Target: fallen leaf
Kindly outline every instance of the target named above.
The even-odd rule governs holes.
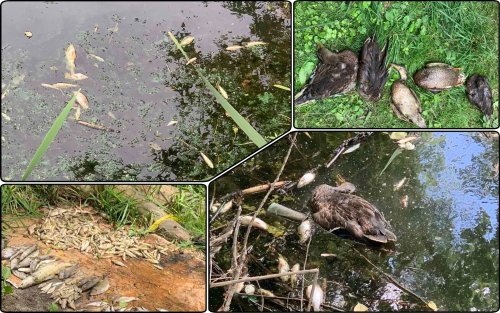
[[[178,123],[178,121],[173,120],[171,121],[166,125],[169,126],[174,125]]]
[[[224,89],[219,85],[217,83],[217,86],[216,86],[218,90],[225,99],[228,99],[228,95]]]
[[[32,32],[28,31],[27,31],[23,34],[29,39],[33,36]]]
[[[436,304],[432,301],[431,301],[427,303],[428,307],[432,309],[433,311],[437,311],[438,309]]]
[[[65,73],[65,77],[66,79],[75,80],[83,80],[88,78],[89,77],[85,75],[80,73]]]
[[[236,46],[230,46],[225,49],[228,51],[236,51],[245,47],[238,45],[234,45]]]
[[[187,65],[188,65],[196,61],[197,58],[195,57],[190,59],[189,60],[186,64]]]
[[[214,168],[214,166],[212,162],[204,153],[200,151],[200,153],[202,157],[205,162],[210,168]]]
[[[368,311],[368,307],[367,307],[364,305],[360,303],[357,303],[355,307],[353,309],[354,312],[363,312]]]
[[[274,87],[288,91],[290,91],[292,90],[288,87],[282,85],[276,84],[272,86],[274,86]]]
[[[76,92],[76,101],[83,109],[87,109],[89,108],[88,101],[87,97],[82,93],[80,92]]]
[[[191,44],[194,40],[195,38],[191,36],[186,36],[188,37],[184,37],[180,42],[180,45],[183,46],[185,46]]]
[[[260,41],[254,41],[250,42],[247,42],[242,44],[246,47],[251,47],[261,45],[266,45],[267,43]]]

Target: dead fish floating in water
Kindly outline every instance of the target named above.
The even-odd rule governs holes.
[[[356,83],[358,72],[358,57],[354,52],[347,50],[337,53],[333,52],[329,50],[321,44],[319,44],[317,54],[320,61],[313,72],[307,84],[299,93],[295,98],[295,105],[299,105],[313,100],[322,99],[332,96],[344,94],[352,90],[356,87]]]
[[[78,87],[78,85],[65,83],[60,83],[50,84],[42,83],[41,86],[48,88],[59,90],[61,91],[61,90],[70,88],[74,88]]]
[[[66,50],[65,53],[67,68],[70,72],[72,74],[74,74],[75,66],[76,68],[75,64],[76,56],[77,58],[76,50],[73,44],[70,44]]]
[[[291,285],[294,289],[297,285],[298,278],[297,274],[293,274],[291,275],[290,276]],[[292,266],[291,271],[292,273],[296,273],[296,272],[300,271],[300,265],[301,264],[297,263]]]
[[[190,44],[194,41],[195,38],[191,36],[187,36],[185,37],[180,41],[180,45],[181,47],[186,46]]]
[[[465,75],[462,73],[460,68],[455,68],[450,65],[443,63],[428,63],[424,68],[416,72],[413,77],[415,84],[420,87],[435,93],[457,86],[463,85],[465,81]]]
[[[319,285],[315,284],[314,287],[314,293],[313,290],[313,285],[309,285],[306,290],[306,295],[309,300],[314,311],[320,311],[321,305],[323,303],[324,299],[324,293],[322,289]]]
[[[396,191],[400,189],[401,189],[406,182],[407,178],[405,177],[399,181],[395,184],[394,183],[394,187],[393,190]]]
[[[252,216],[243,216],[241,217],[240,218],[240,223],[243,225],[252,225],[252,227],[255,227],[263,230],[267,230],[269,227],[269,225],[265,222],[259,218],[255,217],[255,218],[252,223]]]
[[[241,49],[245,47],[238,45],[234,45],[236,46],[230,46],[225,49],[228,51],[236,51]]]
[[[244,290],[245,294],[251,295],[255,294],[256,289],[254,285],[252,284],[248,284],[244,286]]]
[[[286,273],[290,271],[290,267],[288,263],[281,254],[280,256],[279,254],[278,261],[278,273]],[[286,282],[290,279],[290,275],[280,276],[281,281]]]
[[[88,100],[87,98],[83,93],[79,92],[75,92],[76,96],[76,102],[83,108],[81,109],[85,109],[85,110],[89,108]]]
[[[475,74],[467,80],[466,87],[467,95],[470,102],[479,108],[486,117],[490,117],[493,113],[493,99],[491,90],[488,81],[485,77]]]
[[[71,80],[75,80],[75,81],[87,79],[89,77],[81,73],[65,73],[65,78]]]
[[[298,226],[297,231],[299,238],[299,243],[302,244],[306,243],[311,237],[313,232],[313,224],[310,219],[306,219]]]
[[[299,180],[297,184],[297,188],[301,188],[309,184],[315,180],[316,174],[314,171],[308,171],[310,172],[306,172]]]

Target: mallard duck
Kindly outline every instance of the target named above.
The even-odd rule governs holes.
[[[388,77],[388,70],[386,64],[388,46],[387,41],[381,51],[380,49],[375,36],[375,34],[365,40],[359,64],[358,77],[358,92],[366,100],[375,102],[381,98],[384,87]]]
[[[407,79],[407,73],[405,68],[398,65],[392,64],[391,67],[397,69],[400,75],[400,80],[393,83],[391,90],[391,108],[397,117],[405,121],[413,123],[422,128],[426,127],[425,121],[421,115],[421,107],[420,102],[415,92],[405,85],[404,81]]]
[[[347,190],[323,184],[315,188],[312,196],[308,202],[308,205],[311,211],[313,220],[324,229],[334,232],[338,230],[347,232],[357,240],[365,242],[380,243],[384,243],[395,242],[397,239],[393,232],[389,230],[389,224],[375,206],[364,199],[358,196],[349,193]]]
[[[468,79],[466,84],[467,94],[468,98],[471,103],[475,105],[488,117],[492,115],[493,111],[493,106],[492,95],[490,87],[488,81],[485,77],[475,74]]]
[[[308,83],[297,96],[295,100],[295,104],[301,104],[313,100],[326,98],[334,95],[347,93],[355,88],[358,69],[358,58],[355,53],[349,50],[345,50],[339,53],[332,52],[321,44],[318,44],[318,48],[317,55],[321,62],[316,67],[311,76]]]
[[[422,88],[429,90],[434,93],[436,93],[456,86],[463,85],[465,81],[465,75],[462,73],[460,68],[455,68],[447,64],[443,63],[429,63],[422,69],[416,72],[413,77],[415,84]]]

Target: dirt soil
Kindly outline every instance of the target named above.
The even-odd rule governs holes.
[[[126,259],[126,267],[121,267],[112,263],[110,258],[104,259],[98,259],[89,254],[84,254],[77,250],[56,250],[33,237],[28,234],[27,227],[14,229],[7,234],[8,246],[15,246],[37,244],[43,254],[51,254],[65,261],[79,263],[79,271],[89,276],[98,276],[109,275],[110,287],[106,293],[95,296],[90,296],[85,292],[76,303],[77,308],[82,308],[88,303],[98,301],[106,301],[110,304],[116,296],[127,296],[140,298],[130,303],[126,307],[143,307],[151,311],[155,311],[159,308],[171,311],[204,311],[206,306],[205,291],[205,256],[198,251],[188,250],[182,251],[166,240],[154,234],[147,235],[145,239],[148,243],[156,243],[167,244],[173,247],[170,255],[161,255],[160,264],[164,270],[157,269],[150,263],[141,259]],[[23,290],[14,288],[14,294],[2,297],[1,311],[47,311],[53,301],[48,295],[41,293],[36,285]],[[25,221],[26,227],[38,220]]]

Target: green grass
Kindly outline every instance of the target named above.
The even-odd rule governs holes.
[[[318,60],[315,53],[316,42],[320,42],[332,50],[350,49],[359,53],[365,39],[373,33],[377,35],[380,44],[389,39],[388,62],[405,66],[409,74],[408,86],[416,92],[422,104],[423,116],[428,127],[447,128],[498,127],[498,4],[494,2],[314,2],[300,1],[295,3],[294,15],[295,19],[295,93],[300,91]],[[412,124],[399,120],[390,109],[390,86],[400,77],[393,70],[385,87],[383,99],[376,103],[370,103],[362,99],[356,91],[346,95],[315,101],[296,108],[295,126],[301,128],[311,127],[344,128],[354,127],[403,128],[417,127]],[[435,95],[415,86],[411,77],[415,72],[429,62],[444,62],[463,69],[467,76],[478,73],[487,77],[493,92],[495,112],[491,120],[486,120],[480,111],[468,101],[463,85]]]

